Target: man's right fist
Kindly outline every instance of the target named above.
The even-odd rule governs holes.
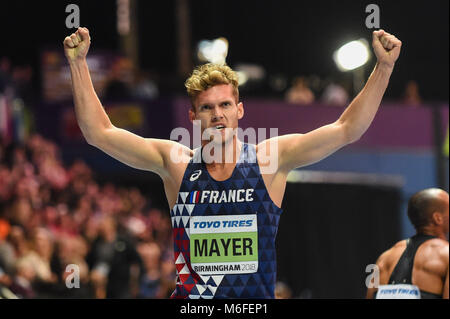
[[[77,31],[64,39],[64,49],[66,57],[69,61],[73,61],[85,58],[88,52],[90,45],[90,40],[89,31],[87,28],[83,28],[79,27]]]

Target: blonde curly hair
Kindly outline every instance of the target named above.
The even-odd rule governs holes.
[[[200,93],[216,85],[225,84],[231,84],[233,88],[233,93],[236,99],[236,102],[239,101],[238,78],[236,72],[232,70],[229,66],[220,64],[207,63],[199,66],[194,69],[190,77],[186,80],[185,85],[188,95],[191,100],[192,106],[195,110],[194,104],[195,100]]]

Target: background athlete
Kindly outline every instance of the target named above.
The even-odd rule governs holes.
[[[248,147],[237,139],[236,135],[230,133],[228,129],[237,129],[239,120],[244,116],[244,105],[239,100],[238,82],[236,73],[226,66],[208,64],[197,68],[186,82],[186,86],[192,105],[188,115],[191,121],[197,120],[201,121],[201,131],[210,130],[222,136],[223,158],[226,154],[225,149],[226,145],[232,145],[232,161],[216,160],[205,164],[206,170],[201,179],[208,175],[210,183],[222,187],[233,176],[243,150],[251,156],[253,152],[259,163],[271,149],[271,145],[276,144],[276,169],[268,173],[260,173],[258,164],[253,168],[262,182],[263,191],[267,193],[273,209],[279,215],[286,184],[287,175],[292,169],[315,163],[348,144],[357,141],[372,123],[386,89],[396,61],[399,56],[402,43],[394,36],[382,30],[373,32],[372,45],[377,59],[377,63],[364,88],[335,122],[305,134],[292,134],[276,137]],[[169,207],[174,208],[179,201],[181,188],[185,188],[186,176],[190,171],[197,175],[200,170],[193,168],[190,161],[195,156],[195,151],[174,141],[141,137],[113,125],[109,119],[96,94],[90,78],[86,57],[90,44],[89,30],[80,27],[76,32],[65,38],[64,47],[71,71],[76,116],[80,128],[88,143],[98,148],[118,160],[132,167],[157,173],[162,178]],[[213,286],[206,284],[207,279],[194,273],[189,262],[189,250],[181,247],[179,251],[175,251],[175,258],[183,267],[178,270],[178,280],[182,291],[175,292],[175,296],[190,297],[192,287],[215,290]],[[222,296],[265,297],[273,297],[276,267],[274,254],[269,257],[271,264],[265,268],[266,274],[259,273],[264,267],[258,267],[259,277],[242,277],[243,281],[262,280],[255,285],[265,287],[263,292],[248,291],[244,293],[231,290]],[[271,249],[273,245],[279,220],[271,219],[273,232],[270,238]],[[173,149],[177,150],[177,161],[173,160]],[[209,140],[202,140],[202,146],[206,146]],[[181,228],[185,236],[186,224]],[[229,277],[230,284],[235,278]],[[262,219],[258,219],[258,228]],[[264,264],[260,257],[260,266]],[[183,245],[181,238],[178,244]],[[177,214],[172,212],[172,218]]]
[[[417,286],[420,290],[421,299],[449,298],[449,245],[448,241],[449,229],[449,194],[443,190],[431,188],[423,190],[413,195],[408,203],[408,216],[416,231],[416,235],[409,239],[400,241],[380,256],[376,263],[379,268],[380,285],[411,284]],[[367,298],[373,299],[377,292],[377,288],[368,288]]]

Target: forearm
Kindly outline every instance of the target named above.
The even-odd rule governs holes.
[[[86,59],[82,59],[69,62],[71,72],[73,96],[74,96],[75,112],[78,124],[84,136],[89,143],[94,143],[103,129],[109,128],[112,125],[94,89],[91,79]]]
[[[338,122],[345,127],[346,135],[349,143],[356,141],[366,132],[373,120],[379,107],[384,94],[388,85],[393,68],[377,63],[365,86],[346,109],[339,119]]]

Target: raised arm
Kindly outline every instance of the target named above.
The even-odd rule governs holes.
[[[140,169],[153,171],[161,175],[165,173],[167,168],[166,164],[169,158],[170,150],[175,142],[168,140],[163,140],[143,138],[123,129],[115,127],[111,122],[102,105],[94,89],[90,76],[86,58],[90,45],[91,39],[87,28],[79,28],[76,32],[65,38],[64,43],[65,54],[69,63],[71,72],[76,118],[83,135],[88,143],[100,149],[111,156],[127,165]]]
[[[401,42],[394,36],[382,30],[373,32],[373,38],[372,45],[377,59],[377,63],[365,86],[362,90],[355,98],[336,122],[319,128],[306,134],[297,134],[285,135],[278,138],[279,168],[283,171],[287,172],[292,169],[314,163],[333,153],[343,146],[356,141],[361,137],[368,128],[372,122],[378,109],[388,84],[395,63],[399,56],[401,47]]]

